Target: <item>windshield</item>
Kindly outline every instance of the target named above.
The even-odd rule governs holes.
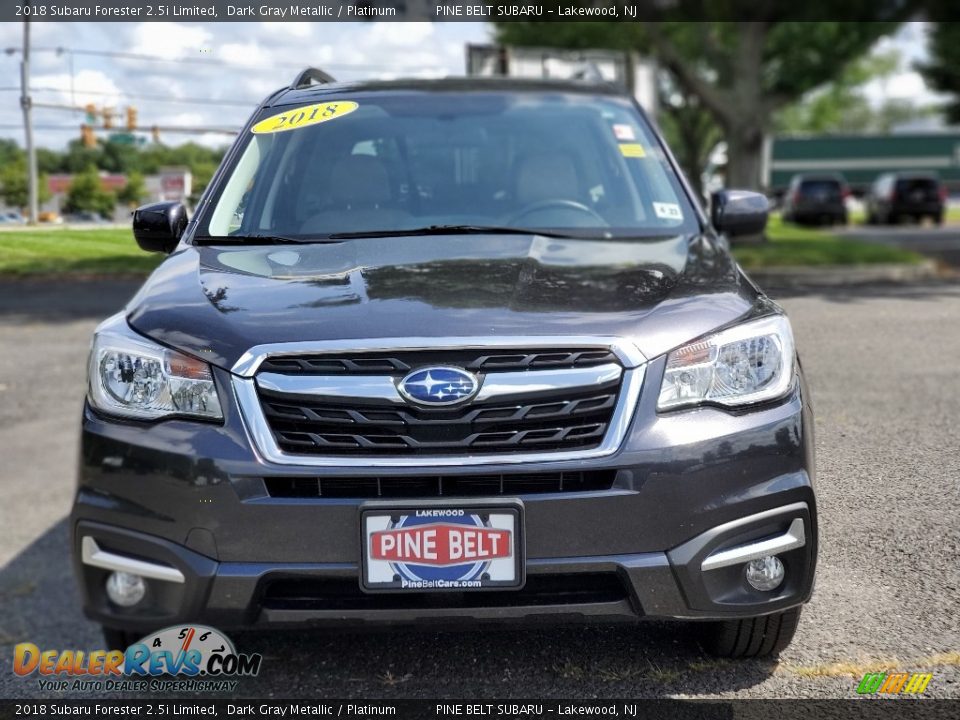
[[[333,235],[468,226],[563,231],[577,237],[661,236],[697,231],[698,221],[658,143],[631,102],[620,98],[561,93],[419,92],[365,93],[309,104],[268,108],[260,114],[212,198],[212,210],[203,210],[197,236],[249,238],[256,236],[307,239]]]

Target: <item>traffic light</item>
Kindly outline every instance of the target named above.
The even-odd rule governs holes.
[[[90,103],[85,106],[86,119],[86,123],[91,125],[95,123],[97,118],[97,109],[94,103]]]
[[[152,133],[152,139],[154,143],[159,144],[160,142],[160,134],[158,126],[153,126],[151,131]]]
[[[96,147],[96,138],[92,127],[87,124],[81,124],[81,140],[84,147],[91,148]]]
[[[138,119],[137,108],[129,105],[126,110],[126,130],[133,131],[137,129],[137,123]]]
[[[113,112],[111,108],[104,107],[102,110],[103,126],[104,129],[112,129],[113,125]]]

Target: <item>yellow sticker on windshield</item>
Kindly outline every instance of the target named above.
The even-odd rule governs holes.
[[[289,131],[339,118],[354,112],[359,107],[357,102],[349,101],[335,101],[293,108],[260,121],[253,126],[251,131],[255,134],[264,134]]]
[[[618,145],[621,152],[624,157],[633,158],[641,158],[645,157],[645,152],[643,146],[637,143],[623,143]]]

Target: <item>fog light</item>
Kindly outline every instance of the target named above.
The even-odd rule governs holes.
[[[144,580],[141,576],[125,572],[112,572],[108,578],[106,584],[106,592],[111,602],[122,607],[132,607],[142,600],[146,591],[146,586]]]
[[[750,586],[759,591],[769,591],[778,587],[784,579],[785,571],[783,564],[777,556],[768,556],[753,560],[746,565],[746,579]]]

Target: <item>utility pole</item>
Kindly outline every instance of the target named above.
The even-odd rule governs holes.
[[[29,92],[30,21],[25,19],[24,24],[23,44],[21,68],[21,104],[24,116],[25,137],[28,160],[28,223],[34,226],[38,220],[38,206],[37,169],[36,154],[33,139],[32,110],[32,101]]]

